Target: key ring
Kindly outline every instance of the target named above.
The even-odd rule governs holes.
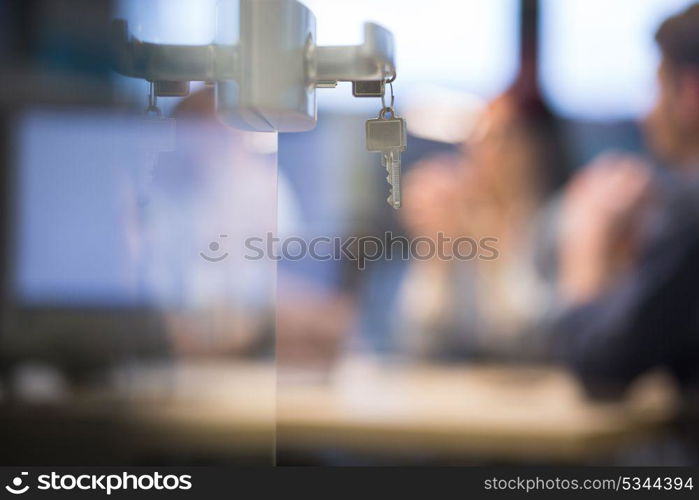
[[[380,119],[384,119],[387,112],[391,112],[391,118],[395,118],[395,111],[393,107],[391,106],[387,107],[385,106],[380,110],[379,117]]]
[[[393,109],[394,105],[395,98],[393,89],[392,82],[395,78],[395,74],[393,78],[393,79],[387,82],[390,88],[390,94],[391,98],[389,106],[386,106],[385,99],[385,95],[381,95],[382,106],[382,110],[388,108]]]

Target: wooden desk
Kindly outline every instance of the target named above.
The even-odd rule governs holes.
[[[87,394],[59,405],[0,408],[0,423],[10,436],[4,443],[7,463],[14,463],[20,457],[24,463],[130,463],[147,458],[181,461],[256,456],[259,463],[271,463],[275,444],[275,425],[278,450],[306,452],[341,450],[372,455],[440,456],[511,461],[584,461],[651,434],[673,417],[677,403],[661,379],[651,379],[637,387],[626,401],[615,404],[594,404],[585,400],[574,380],[561,369],[501,366],[421,367],[389,366],[353,360],[337,368],[328,383],[287,383],[283,373],[276,375],[273,363],[230,362],[213,364],[183,363],[170,367],[146,367],[130,374],[123,392]]]
[[[0,405],[0,425],[7,433],[0,455],[0,463],[53,464],[117,464],[166,463],[171,464],[235,462],[268,465],[273,464],[275,437],[276,383],[275,368],[272,363],[233,361],[218,362],[180,362],[173,364],[155,364],[128,368],[117,375],[117,384],[108,389],[88,390],[53,402],[15,405]]]
[[[634,387],[626,401],[612,404],[593,403],[585,399],[577,383],[562,369],[502,366],[422,367],[382,367],[353,363],[337,372],[330,384],[285,383],[281,377],[277,392],[277,442],[280,449],[298,451],[342,450],[364,454],[381,455],[411,454],[467,457],[521,461],[577,461],[593,458],[639,438],[646,437],[672,418],[677,408],[675,393],[666,379],[651,378]]]
[[[276,421],[276,372],[273,363],[235,361],[212,363],[181,363],[163,371],[156,368],[132,375],[138,383],[130,392],[120,416],[121,424],[132,431],[134,435],[142,435],[141,445],[147,444],[158,451],[212,454],[227,456],[254,454],[266,456],[271,463],[273,456]]]

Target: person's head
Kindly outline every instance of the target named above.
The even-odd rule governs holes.
[[[492,101],[479,121],[474,134],[465,144],[466,152],[472,165],[506,192],[528,188],[533,189],[535,194],[545,197],[562,185],[568,175],[568,164],[561,138],[560,129],[557,119],[542,100],[537,92],[516,83],[507,91]]]
[[[699,4],[694,4],[683,12],[667,19],[657,31],[656,38],[662,57],[658,71],[659,91],[654,108],[646,120],[646,130],[651,147],[663,159],[678,165],[693,163],[699,160]]]

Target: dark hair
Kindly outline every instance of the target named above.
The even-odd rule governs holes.
[[[526,74],[521,74],[518,79],[506,92],[515,102],[519,124],[525,131],[538,149],[539,161],[539,170],[542,192],[545,197],[558,191],[568,180],[571,172],[569,155],[561,121],[542,98],[538,85],[533,78],[529,78]]]
[[[682,12],[675,15],[664,21],[656,32],[655,39],[664,55],[672,64],[680,66],[699,66],[699,3],[695,3]]]

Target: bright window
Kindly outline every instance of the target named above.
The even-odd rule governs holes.
[[[664,19],[692,2],[685,0],[542,0],[542,82],[547,96],[556,109],[566,116],[588,119],[630,118],[646,112],[653,99],[655,86],[655,74],[658,56],[654,43],[654,32]]]

